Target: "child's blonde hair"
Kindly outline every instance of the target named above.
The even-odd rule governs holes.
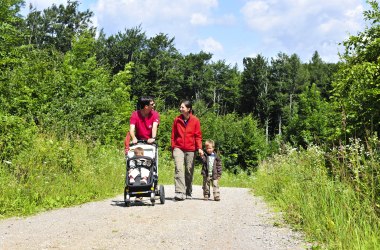
[[[144,154],[144,149],[141,147],[136,147],[134,150],[134,155],[137,156],[143,156]]]
[[[205,141],[205,146],[209,145],[213,147],[214,149],[215,147],[215,142],[213,140],[209,139]]]

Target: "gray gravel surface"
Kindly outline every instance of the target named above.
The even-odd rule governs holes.
[[[150,201],[147,197],[141,202],[133,202],[130,207],[125,207],[122,195],[102,201],[88,203],[74,207],[55,210],[24,218],[11,218],[0,221],[0,249],[137,249],[145,248],[158,249],[304,249],[308,246],[303,240],[301,235],[283,226],[273,226],[282,220],[278,214],[271,212],[261,198],[253,196],[248,189],[240,188],[221,188],[221,201],[203,201],[202,196],[202,190],[200,186],[194,186],[193,200],[174,201],[174,186],[165,186],[166,200],[163,205],[157,200],[156,205],[152,206]]]

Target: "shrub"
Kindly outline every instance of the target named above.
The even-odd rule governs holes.
[[[29,148],[34,137],[34,135],[37,130],[36,126],[32,123],[25,121],[25,119],[15,116],[9,115],[5,115],[0,113],[0,159],[1,161],[5,160],[10,161],[12,160],[13,156],[17,154],[24,149]]]

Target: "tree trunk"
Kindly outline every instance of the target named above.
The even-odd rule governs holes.
[[[266,142],[268,145],[269,141],[269,118],[267,117],[265,121],[265,125],[266,137]]]

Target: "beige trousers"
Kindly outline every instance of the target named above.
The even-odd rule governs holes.
[[[215,197],[220,198],[220,193],[218,180],[212,180],[212,178],[203,177],[203,191],[204,197],[210,197],[210,186],[214,187],[213,188],[213,193],[214,199]]]
[[[194,162],[195,152],[191,152],[183,151],[182,150],[178,148],[174,148],[173,152],[173,156],[175,164],[175,177],[174,175],[175,183],[175,191],[176,193],[191,194],[192,192],[192,187],[194,167]]]

